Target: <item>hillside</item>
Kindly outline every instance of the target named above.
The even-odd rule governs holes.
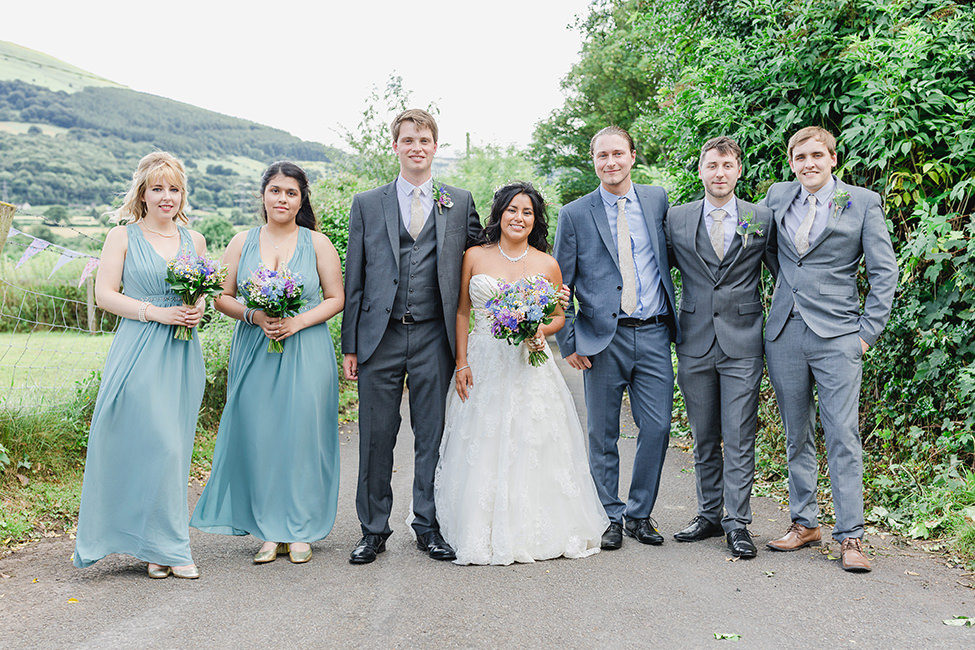
[[[0,199],[13,203],[90,205],[109,204],[123,188],[140,156],[157,149],[168,150],[186,161],[191,180],[190,201],[201,208],[231,207],[256,184],[255,172],[274,160],[286,158],[322,167],[344,153],[318,143],[304,141],[281,130],[149,94],[134,91],[43,54],[0,40]]]

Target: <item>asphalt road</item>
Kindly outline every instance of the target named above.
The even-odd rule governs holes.
[[[312,545],[314,557],[308,565],[293,565],[283,556],[270,565],[254,566],[250,559],[260,544],[251,537],[236,538],[191,531],[192,548],[203,577],[196,581],[147,579],[144,563],[127,556],[112,556],[83,571],[70,565],[73,542],[68,536],[42,540],[0,560],[0,648],[643,648],[723,648],[838,647],[863,648],[975,648],[975,628],[946,626],[942,621],[961,615],[975,617],[975,591],[965,586],[972,578],[892,536],[869,535],[867,547],[875,568],[870,574],[846,574],[829,554],[838,555],[837,543],[785,554],[764,551],[763,543],[783,533],[789,522],[788,512],[770,498],[753,498],[758,558],[733,562],[721,538],[690,544],[675,543],[670,536],[696,514],[691,454],[675,446],[670,449],[654,516],[667,540],[662,547],[647,547],[625,537],[623,549],[576,560],[557,560],[505,567],[462,567],[430,560],[416,549],[405,525],[412,477],[412,437],[407,428],[400,432],[394,487],[393,535],[376,563],[355,567],[346,560],[360,533],[353,502],[358,436],[354,426],[341,430],[342,473],[338,521],[328,538]],[[584,420],[581,375],[562,366]],[[623,476],[628,476],[635,440],[622,438]],[[741,640],[718,640],[714,634],[738,634]],[[190,498],[192,507],[203,486],[193,485]],[[624,433],[634,433],[626,413]]]

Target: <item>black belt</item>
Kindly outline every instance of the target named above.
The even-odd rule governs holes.
[[[658,324],[665,324],[667,316],[666,314],[661,314],[647,319],[638,319],[626,317],[624,318],[619,318],[617,322],[619,326],[628,327],[637,327]]]

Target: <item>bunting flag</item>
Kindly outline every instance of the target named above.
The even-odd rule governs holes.
[[[51,244],[43,239],[34,238],[21,257],[15,266],[17,269],[32,257],[46,248]]]
[[[49,275],[49,278],[62,267],[67,263],[79,257],[71,251],[63,250],[61,253],[57,262]]]
[[[49,242],[13,227],[9,228],[9,237],[21,235],[32,239],[14,268],[18,268],[44,249],[57,249],[60,253],[59,258],[51,272],[50,277],[58,270],[71,261],[77,259],[87,259],[87,261],[78,284],[79,288],[101,262],[99,258]]]
[[[80,278],[77,286],[80,287],[99,264],[100,260],[98,258],[90,257],[86,263]]]

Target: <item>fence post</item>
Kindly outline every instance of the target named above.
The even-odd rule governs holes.
[[[94,279],[90,274],[86,280],[87,306],[87,320],[89,332],[92,334],[97,334],[96,323],[96,312],[94,290]]]
[[[4,202],[0,202],[0,251],[2,251],[8,236],[9,231],[13,220],[14,215],[17,209],[16,206]]]

